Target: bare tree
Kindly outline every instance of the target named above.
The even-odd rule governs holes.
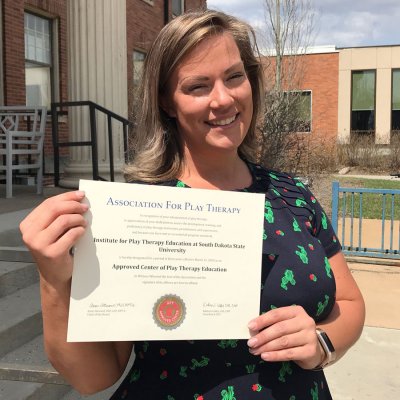
[[[312,0],[264,0],[266,29],[263,46],[267,51],[265,59],[265,71],[267,76],[266,108],[260,128],[262,132],[262,139],[260,155],[261,161],[266,166],[278,169],[288,169],[292,172],[297,172],[300,167],[305,144],[304,136],[297,133],[310,130],[309,122],[305,118],[304,112],[307,108],[306,102],[311,100],[306,98],[301,90],[301,86],[305,64],[304,57],[312,41],[314,33],[314,12]]]

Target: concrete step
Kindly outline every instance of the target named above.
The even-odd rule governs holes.
[[[37,282],[39,278],[35,263],[0,261],[0,298],[11,294],[21,289],[31,285]]]
[[[0,381],[0,399],[3,400],[58,400],[71,390],[70,386],[62,385],[26,382],[10,381]]]
[[[112,395],[115,391],[107,391],[101,392],[93,395],[85,396],[81,395],[76,391],[71,389],[68,393],[63,396],[60,400],[109,400]]]
[[[0,232],[0,245],[3,246],[19,247],[24,246],[22,239],[21,233],[18,227],[12,227],[12,228],[4,230],[2,229]]]
[[[12,351],[33,339],[42,332],[42,321],[39,288],[39,284],[36,283],[4,297],[0,298],[0,357]]]
[[[21,233],[19,229],[19,224],[32,209],[24,209],[24,210],[2,213],[0,213],[0,260],[7,261],[34,262],[28,250],[23,243]]]
[[[31,254],[27,248],[22,246],[17,247],[7,246],[0,246],[0,260],[2,261],[15,262],[21,262],[32,263],[35,261],[34,260]]]
[[[44,350],[43,341],[43,335],[40,335],[29,342],[0,358],[0,380],[7,380],[33,382],[57,384],[68,384],[51,365],[48,360]]]

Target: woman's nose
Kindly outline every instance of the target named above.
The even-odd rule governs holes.
[[[234,102],[234,100],[231,91],[222,83],[216,83],[211,93],[211,97],[210,106],[212,108],[218,108],[231,106]]]

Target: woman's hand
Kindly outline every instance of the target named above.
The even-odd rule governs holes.
[[[254,355],[260,356],[263,360],[272,362],[281,361],[294,361],[304,369],[310,369],[314,368],[320,364],[325,356],[317,338],[315,321],[309,316],[301,306],[289,306],[271,310],[251,321],[248,326],[250,330],[251,337],[248,341],[249,351]]]
[[[74,191],[61,194],[45,200],[22,221],[20,225],[23,241],[31,252],[38,266],[41,277],[49,284],[54,287],[64,284],[70,280],[72,275],[72,256],[70,251],[78,239],[84,232],[86,226],[86,222],[83,215],[88,209],[88,205],[80,203],[84,196],[84,192],[78,191]]]

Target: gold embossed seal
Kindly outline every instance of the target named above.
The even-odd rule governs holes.
[[[183,321],[185,317],[186,313],[186,309],[184,301],[178,296],[173,294],[169,294],[163,296],[158,299],[154,305],[153,310],[153,317],[155,322],[159,327],[163,329],[170,330],[177,328]]]

